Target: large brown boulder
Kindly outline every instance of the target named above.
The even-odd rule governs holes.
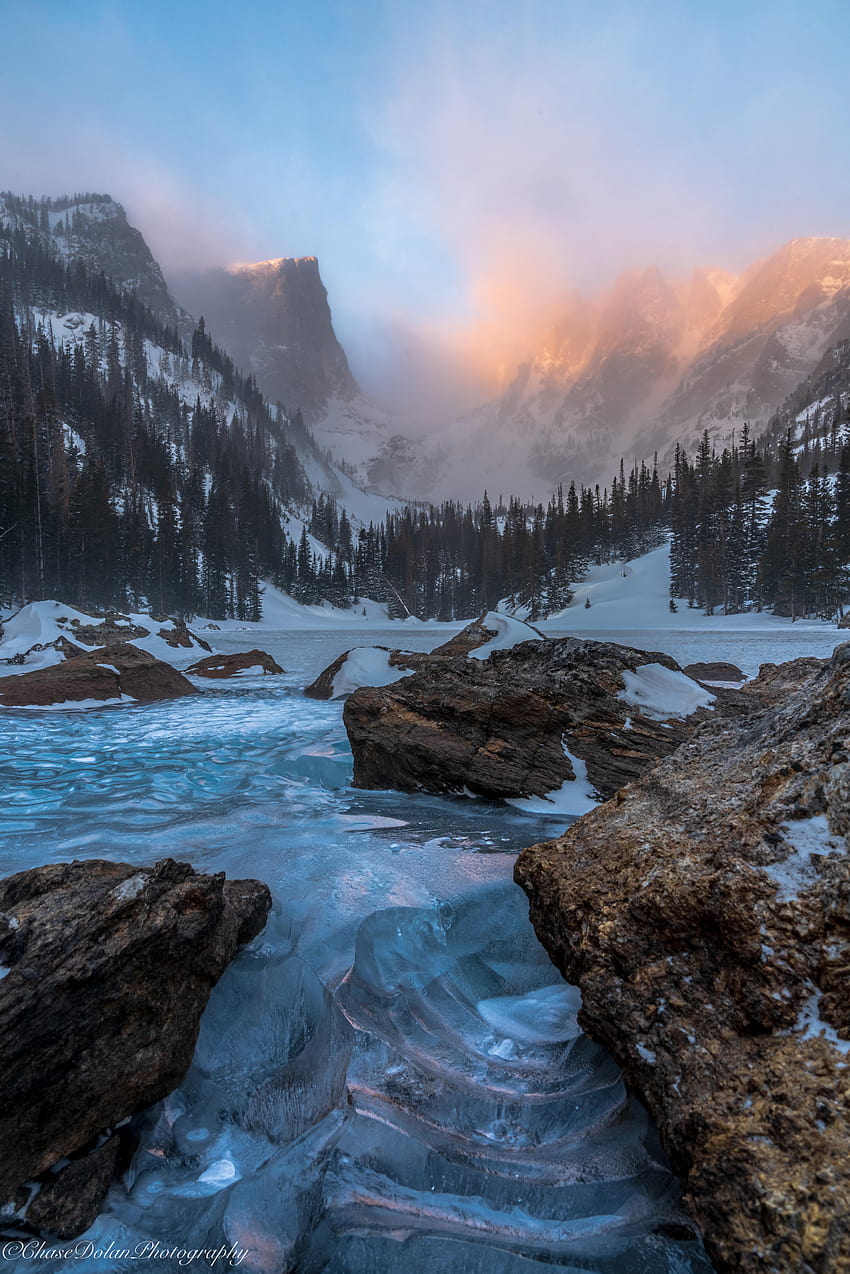
[[[0,1071],[4,1077],[0,1099],[0,1206],[14,1202],[17,1222],[69,1236],[88,1227],[99,1209],[112,1175],[119,1139],[110,1132],[124,1120],[167,1095],[179,1084],[190,1064],[208,995],[240,944],[256,936],[265,924],[270,904],[269,888],[255,880],[225,881],[224,875],[200,875],[187,865],[166,859],[149,868],[97,860],[45,866],[0,880]],[[25,1185],[46,1174],[27,1211],[32,1189]],[[72,1161],[57,1171],[49,1170],[68,1157]]]
[[[27,673],[0,678],[0,707],[49,706],[66,702],[95,701],[119,701],[123,695],[142,704],[197,693],[190,682],[177,670],[131,643],[125,643],[70,657],[62,663]]]
[[[458,656],[433,660],[427,667],[389,686],[359,688],[346,702],[343,717],[354,755],[354,786],[445,793],[467,791],[489,798],[543,796],[583,777],[605,798],[690,737],[697,724],[712,714],[716,697],[685,676],[669,656],[601,642],[564,638],[555,640],[523,642],[509,649],[494,650],[486,660]],[[653,694],[662,709],[653,708]]]
[[[235,652],[227,654],[211,655],[194,663],[185,670],[187,674],[214,679],[224,679],[245,673],[282,674],[284,671],[268,653],[255,649],[247,652]]]
[[[718,1271],[724,1274],[843,1274],[850,1269],[850,802],[850,643],[827,661],[805,659],[763,669],[746,694],[750,712],[704,727],[689,743],[552,842],[527,849],[517,861],[516,878],[529,895],[534,927],[558,968],[582,991],[581,1024],[592,1037],[607,1044],[653,1112],[676,1169],[685,1175],[690,1202]]]

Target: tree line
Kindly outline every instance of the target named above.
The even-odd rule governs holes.
[[[572,587],[591,563],[632,558],[671,537],[671,596],[710,613],[766,608],[791,616],[836,614],[850,596],[850,341],[834,348],[757,441],[745,426],[739,439],[718,452],[705,434],[692,459],[679,447],[669,474],[644,463],[620,468],[607,487],[561,487],[545,505],[484,496],[477,503],[407,504],[368,526],[355,526],[330,493],[313,492],[298,456],[316,447],[298,411],[289,419],[214,344],[202,320],[187,332],[148,309],[132,289],[117,287],[105,274],[52,252],[45,222],[72,201],[23,201],[19,220],[0,228],[0,604],[55,596],[83,609],[152,609],[155,613],[260,619],[264,579],[304,602],[351,606],[368,597],[386,603],[391,616],[464,620],[503,602],[537,619],[568,606]]]

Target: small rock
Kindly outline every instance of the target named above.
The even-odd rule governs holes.
[[[685,674],[702,683],[744,683],[747,679],[747,675],[735,665],[728,662],[699,662],[687,665],[683,670]]]
[[[186,671],[190,675],[217,679],[231,677],[241,673],[250,672],[269,674],[282,674],[284,671],[268,653],[256,649],[248,652],[238,652],[221,655],[211,655],[192,664]]]

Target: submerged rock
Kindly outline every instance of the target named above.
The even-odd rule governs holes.
[[[708,728],[606,804],[571,826],[561,839],[526,850],[517,861],[516,879],[528,893],[535,930],[557,966],[582,992],[581,1024],[593,1038],[608,1045],[658,1121],[675,1167],[686,1176],[691,1205],[718,1271],[739,1274],[850,1271],[850,845],[850,650],[847,643],[828,661],[808,660],[764,668],[742,699],[751,711]]]
[[[120,702],[122,697],[145,703],[197,693],[190,682],[177,670],[130,642],[73,656],[58,664],[17,675],[0,678],[0,707],[50,706],[63,703],[91,701]]]
[[[605,798],[690,737],[697,725],[712,715],[717,697],[685,676],[669,656],[601,642],[564,638],[555,640],[527,641],[506,649],[494,649],[487,659],[442,656],[393,686],[359,688],[347,701],[343,717],[354,755],[354,786],[365,788],[396,788],[404,791],[469,792],[490,798],[550,795],[577,778],[587,782]]]
[[[268,653],[256,649],[249,651],[209,656],[196,662],[186,669],[186,674],[216,679],[228,678],[237,675],[247,673],[282,674],[284,671]]]
[[[72,1237],[88,1227],[97,1214],[113,1174],[119,1139],[111,1131],[129,1117],[167,1095],[179,1083],[191,1062],[201,1016],[210,992],[239,946],[264,928],[271,901],[267,886],[255,880],[225,881],[223,874],[199,875],[188,865],[166,859],[149,868],[97,860],[50,865],[0,880],[0,1066],[4,1079],[0,1110],[0,1215],[15,1224]]]

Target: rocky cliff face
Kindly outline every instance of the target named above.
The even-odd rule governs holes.
[[[765,668],[742,696],[750,711],[703,727],[690,742],[573,826],[558,840],[526,850],[517,861],[516,878],[529,895],[535,929],[559,969],[582,991],[581,1023],[592,1037],[607,1044],[653,1112],[677,1169],[686,1176],[691,1206],[718,1270],[726,1274],[838,1274],[850,1270],[850,1086],[850,856],[850,644],[826,661],[807,659]]]
[[[165,860],[148,869],[104,861],[57,864],[19,873],[0,882],[0,1065],[4,1077],[0,1119],[0,1218],[6,1224],[72,1236],[86,1229],[95,1217],[111,1181],[120,1147],[115,1126],[170,1093],[189,1067],[208,994],[241,944],[260,933],[271,905],[268,887],[254,880],[224,882],[224,875],[197,875],[190,866]]]
[[[309,424],[317,420],[332,399],[349,399],[358,391],[344,352],[336,337],[326,292],[320,277],[318,263],[315,257],[284,258],[179,277],[174,283],[182,301],[194,316],[203,316],[215,340],[223,346],[246,375],[252,371],[264,395],[292,409],[300,408]]]

